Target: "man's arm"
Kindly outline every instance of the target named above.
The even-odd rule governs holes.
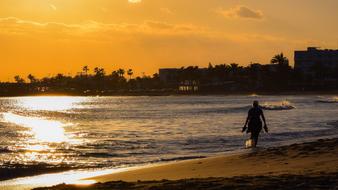
[[[261,115],[264,123],[264,129],[268,134],[268,130],[265,117],[263,112],[263,110]]]
[[[249,122],[250,118],[250,112],[249,112],[244,126],[242,129],[242,133],[243,132],[246,130],[248,122]]]

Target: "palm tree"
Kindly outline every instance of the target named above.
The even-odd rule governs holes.
[[[30,80],[30,83],[34,83],[38,81],[37,80],[32,74],[30,74],[26,77]]]
[[[113,71],[111,74],[112,77],[117,78],[119,77],[119,75],[118,71]]]
[[[85,71],[85,75],[88,76],[89,68],[88,66],[84,66],[82,69],[84,73]]]
[[[61,73],[58,73],[55,77],[56,80],[63,80],[65,77],[66,76]]]
[[[214,68],[211,62],[209,62],[208,69],[210,71],[212,71]]]
[[[123,77],[125,73],[125,70],[120,68],[120,70],[119,68],[117,72],[121,78],[122,77]]]
[[[95,69],[94,67],[95,76],[98,78],[103,78],[105,76],[105,72],[103,68],[100,68],[96,67]]]
[[[129,75],[130,80],[133,74],[133,70],[132,69],[128,69],[127,74],[128,75]]]
[[[239,67],[239,65],[235,63],[231,63],[230,66],[230,68],[233,73],[237,72],[237,71]]]
[[[288,65],[289,63],[289,61],[287,57],[285,57],[283,53],[281,53],[276,55],[271,59],[271,63],[281,65]]]
[[[21,84],[25,82],[23,78],[22,78],[18,75],[17,74],[14,78],[14,81],[15,79],[16,83]]]

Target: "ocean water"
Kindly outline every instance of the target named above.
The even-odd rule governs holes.
[[[240,133],[253,100],[259,100],[266,117],[270,133],[261,135],[259,145],[265,147],[306,141],[310,139],[338,137],[338,105],[337,97],[331,96],[271,96],[243,95],[241,96],[180,96],[146,97],[24,97],[0,98],[0,169],[9,169],[7,174],[2,173],[1,176],[11,175],[15,178],[15,173],[27,169],[46,171],[51,169],[118,168],[152,163],[203,157],[243,149],[245,140],[249,135]]]

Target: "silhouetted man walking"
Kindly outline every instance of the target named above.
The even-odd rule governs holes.
[[[261,117],[264,123],[264,129],[268,134],[268,129],[266,123],[265,117],[264,116],[263,111],[259,106],[258,100],[253,102],[253,107],[249,110],[245,125],[244,126],[242,130],[242,132],[246,131],[247,133],[251,133],[251,137],[250,138],[253,142],[252,147],[256,147],[258,140],[259,134],[262,129],[262,124]],[[248,124],[248,128],[247,126]]]

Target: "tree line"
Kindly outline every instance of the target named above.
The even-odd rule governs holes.
[[[281,53],[274,56],[271,60],[271,64],[267,65],[256,63],[252,63],[247,66],[241,66],[235,63],[213,65],[211,62],[207,68],[200,68],[196,66],[183,67],[179,69],[173,74],[169,80],[162,80],[157,72],[151,76],[141,76],[133,77],[134,73],[133,69],[118,69],[108,73],[104,68],[96,67],[92,70],[87,66],[83,66],[81,71],[76,76],[68,76],[61,73],[51,77],[44,77],[39,79],[31,74],[27,76],[27,81],[19,75],[14,77],[15,83],[0,83],[0,95],[20,95],[44,93],[58,93],[82,95],[104,95],[130,93],[139,94],[153,92],[158,94],[177,93],[180,86],[189,85],[193,85],[198,86],[199,91],[207,93],[218,92],[244,92],[253,91],[257,92],[264,91],[272,91],[277,92],[288,91],[311,90],[337,90],[337,83],[338,69],[327,69],[320,65],[313,65],[313,75],[307,76],[291,67],[288,58]]]
[[[40,79],[31,74],[27,76],[27,81],[22,77],[18,75],[14,77],[15,83],[1,83],[0,88],[0,93],[13,95],[18,94],[26,94],[49,93],[75,94],[78,95],[100,95],[112,93],[116,93],[130,91],[136,91],[156,89],[160,89],[160,81],[157,74],[150,76],[145,75],[141,76],[133,77],[134,71],[131,69],[126,70],[121,68],[112,72],[107,74],[107,72],[104,68],[96,67],[90,73],[91,69],[87,66],[83,66],[81,71],[76,76],[68,76],[60,73],[51,77],[44,77]]]
[[[303,71],[296,70],[289,65],[289,61],[287,57],[286,58],[282,52],[272,57],[270,64],[265,65],[257,63],[252,63],[247,66],[241,66],[235,63],[214,65],[210,63],[208,67],[202,70],[197,67],[191,66],[184,68],[182,67],[178,74],[177,81],[197,81],[199,86],[199,90],[208,92],[217,91],[244,92],[251,91],[275,92],[296,91],[309,91],[332,90],[338,90],[338,68],[337,66],[333,69],[320,64],[314,64],[310,69],[310,74],[301,72]]]

